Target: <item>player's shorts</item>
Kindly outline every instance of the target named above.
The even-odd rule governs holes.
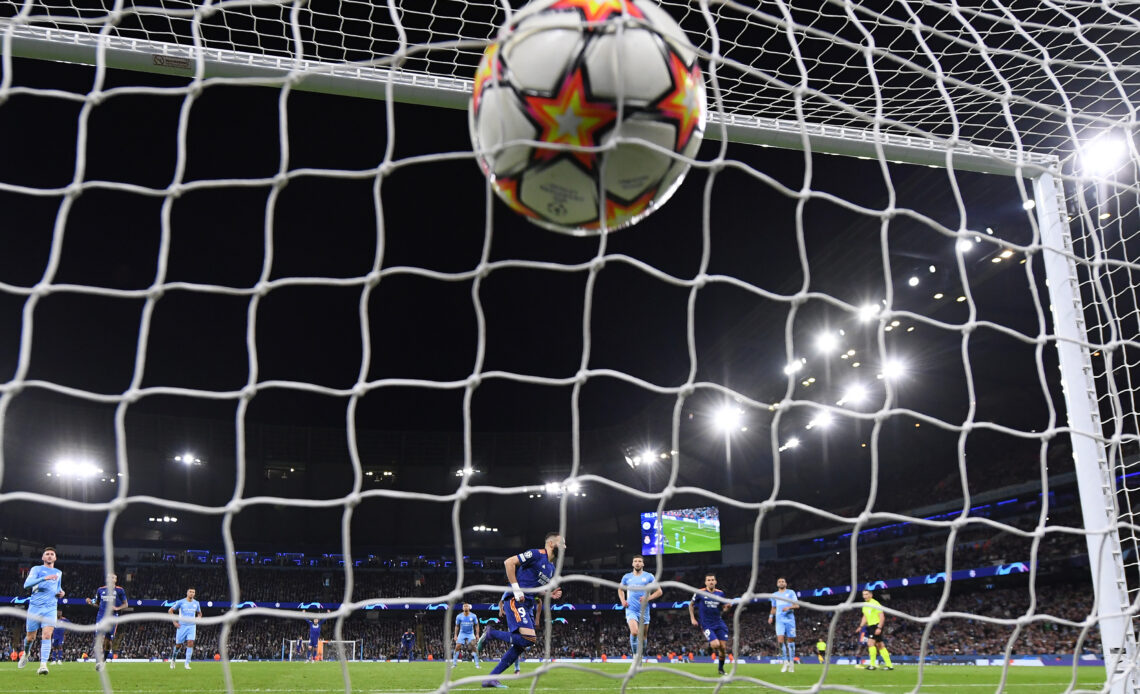
[[[796,638],[796,625],[794,619],[786,620],[777,619],[774,622],[776,636],[782,636],[786,638]]]
[[[175,643],[180,644],[191,640],[195,640],[196,634],[196,625],[193,624],[189,625],[182,625],[178,627],[176,635]]]
[[[885,634],[880,633],[876,637],[875,630],[881,628],[881,624],[875,625],[865,625],[862,629],[862,633],[865,638],[869,640],[873,640],[881,642],[885,639]]]
[[[460,633],[457,638],[457,643],[461,645],[477,641],[473,633]]]
[[[718,625],[703,627],[703,632],[708,641],[711,643],[714,641],[728,642],[728,630],[726,625],[723,622]]]
[[[625,617],[626,621],[632,620],[636,621],[640,624],[644,624],[648,625],[650,622],[650,611],[647,607],[643,613],[641,609],[630,607],[625,608]]]
[[[113,616],[111,618],[101,622],[101,618],[97,618],[96,622],[99,626],[97,633],[102,634],[108,637],[114,637],[117,627],[117,621]]]
[[[56,623],[57,608],[53,606],[50,608],[42,608],[38,610],[34,607],[29,606],[28,615],[26,619],[26,632],[33,632],[43,627],[54,627]]]
[[[521,628],[528,628],[533,630],[535,628],[532,613],[534,602],[529,596],[520,601],[512,597],[503,603],[504,611],[507,624],[507,630],[510,634]]]
[[[320,638],[316,637],[317,638],[310,638],[308,642],[309,647],[313,649],[317,648],[319,644]]]

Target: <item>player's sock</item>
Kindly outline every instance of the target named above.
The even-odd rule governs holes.
[[[31,658],[31,650],[34,645],[34,640],[25,640],[24,649],[23,649],[27,659],[30,660]]]
[[[172,662],[177,660],[179,647],[180,646],[176,645],[173,648],[172,653],[170,657],[170,659]]]
[[[478,649],[473,652],[474,664],[477,666],[481,665],[480,664],[480,659]]]
[[[46,664],[50,656],[51,648],[51,644],[50,640],[42,640],[40,647],[40,660],[41,664]]]
[[[885,647],[879,647],[879,653],[883,660],[885,666],[889,667],[893,667],[891,660],[890,655],[888,651]]]
[[[877,663],[878,648],[871,646],[868,649],[870,665],[874,667]]]
[[[186,650],[185,661],[187,664],[192,660],[193,647],[187,647]]]
[[[507,651],[496,666],[492,669],[491,674],[494,675],[500,674],[517,661],[524,651],[526,647],[514,643]]]
[[[632,655],[636,655],[638,647],[638,637],[634,635],[630,635],[631,653]]]
[[[795,657],[795,642],[787,642],[786,644],[788,651],[788,662],[794,665]]]
[[[725,654],[722,652],[718,654],[718,671],[724,672]]]

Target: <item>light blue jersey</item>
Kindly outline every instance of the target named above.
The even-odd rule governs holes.
[[[459,636],[474,636],[474,632],[478,617],[474,614],[465,614],[461,613],[456,616],[456,624],[459,630]]]
[[[795,619],[795,611],[790,609],[786,610],[785,608],[794,606],[797,596],[794,590],[790,589],[775,592],[770,601],[775,610],[775,619],[779,621],[789,621],[794,623]]]
[[[24,584],[24,589],[31,589],[32,593],[30,597],[28,611],[32,614],[49,616],[54,619],[57,612],[57,594],[62,590],[61,583],[62,572],[58,569],[40,565],[31,568]]]
[[[195,617],[200,611],[200,603],[196,600],[189,600],[184,598],[177,601],[172,607],[180,619],[177,630],[175,640],[175,644],[180,644],[190,641],[195,641],[196,637],[196,625],[189,621],[180,621],[183,620],[189,620]]]
[[[647,602],[643,605],[648,591],[644,590],[634,590],[633,587],[643,587],[655,581],[653,574],[644,571],[639,575],[633,572],[625,573],[620,582],[622,586],[626,587],[626,598],[628,605],[625,611],[626,621],[632,619],[647,625],[650,621],[649,606]]]

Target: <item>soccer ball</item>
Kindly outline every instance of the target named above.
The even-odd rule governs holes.
[[[477,161],[499,197],[511,208],[544,228],[581,235],[610,231],[636,223],[664,203],[680,184],[690,165],[679,157],[694,158],[702,139],[706,120],[706,97],[695,50],[677,23],[651,0],[535,0],[517,12],[485,51],[476,75],[469,111],[470,134]]]

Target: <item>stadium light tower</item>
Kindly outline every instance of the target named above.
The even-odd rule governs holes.
[[[714,426],[724,433],[726,456],[726,464],[731,466],[731,436],[736,431],[742,431],[746,429],[742,425],[744,411],[739,407],[734,405],[726,404],[716,411],[713,416]]]
[[[1081,150],[1080,157],[1083,170],[1087,175],[1102,176],[1111,175],[1121,168],[1127,161],[1128,145],[1118,133],[1110,131],[1100,134],[1089,141]]]

